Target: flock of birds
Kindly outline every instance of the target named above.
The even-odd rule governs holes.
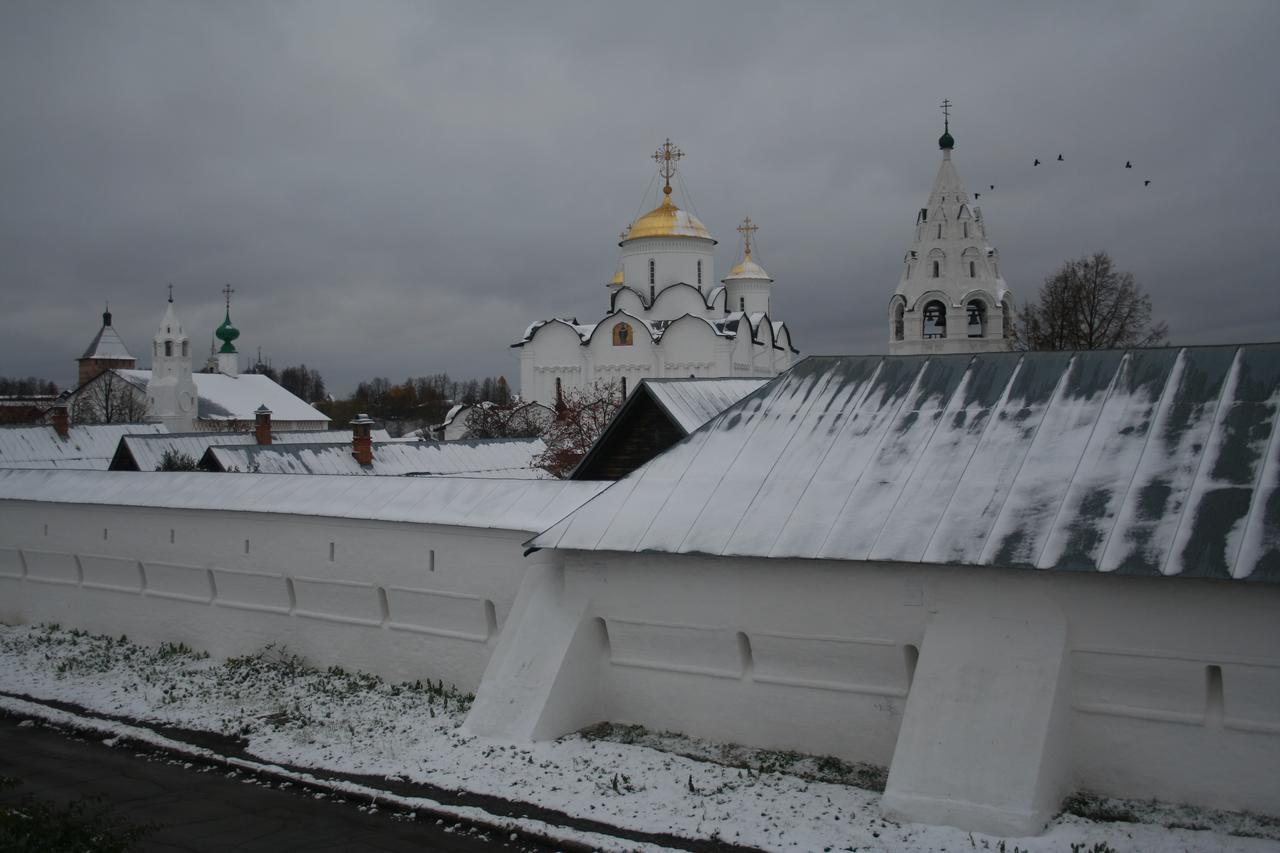
[[[1037,158],[1033,158],[1033,168],[1042,165],[1042,161]],[[1152,179],[1143,179],[1143,187],[1148,187],[1152,184]],[[1124,165],[1124,169],[1133,169],[1132,162],[1127,160]],[[1065,162],[1065,158],[1063,154],[1059,153],[1056,159],[1057,162]],[[981,193],[975,192],[973,195],[975,200],[981,197]],[[993,191],[997,188],[992,183],[989,187],[989,191]]]

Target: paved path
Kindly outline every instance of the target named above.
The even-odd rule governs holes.
[[[62,803],[83,796],[97,796],[117,809],[121,818],[130,822],[160,824],[137,848],[144,851],[233,851],[237,853],[299,851],[486,851],[497,849],[536,850],[525,840],[515,843],[464,826],[454,833],[430,820],[399,819],[386,812],[364,813],[355,802],[336,803],[331,799],[317,799],[313,792],[272,786],[239,773],[229,777],[227,770],[187,764],[161,753],[139,757],[136,747],[112,748],[95,739],[49,729],[42,725],[20,727],[17,719],[0,715],[0,775],[22,780],[18,791],[0,795],[0,802],[28,793]]]

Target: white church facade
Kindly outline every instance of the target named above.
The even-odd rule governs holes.
[[[904,259],[900,281],[888,305],[890,355],[973,353],[1008,349],[1013,327],[1013,297],[1001,275],[999,252],[989,244],[981,209],[975,204],[980,194],[970,195],[958,175],[951,155],[956,141],[949,132],[949,117],[939,142],[943,158],[927,203],[916,213],[914,242]]]
[[[671,181],[682,153],[668,141],[655,153],[664,182],[661,204],[634,221],[622,235],[620,267],[608,286],[609,303],[606,315],[599,322],[584,324],[573,318],[554,318],[533,323],[513,347],[520,350],[521,395],[527,400],[552,406],[563,392],[603,383],[618,383],[626,392],[647,378],[772,377],[790,367],[798,353],[785,324],[772,318],[770,300],[773,281],[752,256],[752,236],[757,228],[748,218],[738,230],[743,234],[743,258],[718,285],[715,278],[714,251],[717,242],[698,217],[674,204]]]

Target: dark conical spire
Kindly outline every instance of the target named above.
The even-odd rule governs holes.
[[[109,308],[109,303],[104,303],[104,311],[102,315],[103,323],[104,328],[112,325],[112,315]]]

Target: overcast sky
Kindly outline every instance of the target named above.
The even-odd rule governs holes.
[[[307,362],[342,392],[369,376],[520,374],[512,343],[533,319],[571,315],[590,323],[602,316],[621,229],[640,212],[655,168],[648,155],[668,136],[687,153],[681,171],[696,211],[720,242],[715,262],[722,276],[739,250],[734,227],[747,213],[760,224],[758,258],[775,279],[773,307],[804,354],[885,351],[885,309],[939,162],[940,101],[951,98],[958,171],[979,200],[1007,282],[1021,303],[1063,260],[1103,248],[1140,279],[1179,344],[1280,339],[1277,70],[1280,2],[764,4],[752,3],[353,3],[13,2],[0,5],[0,375],[39,375],[66,384],[109,299],[117,328],[143,366],[170,282],[198,354],[221,318],[221,286],[230,282],[242,353],[262,351],[278,366]]]

